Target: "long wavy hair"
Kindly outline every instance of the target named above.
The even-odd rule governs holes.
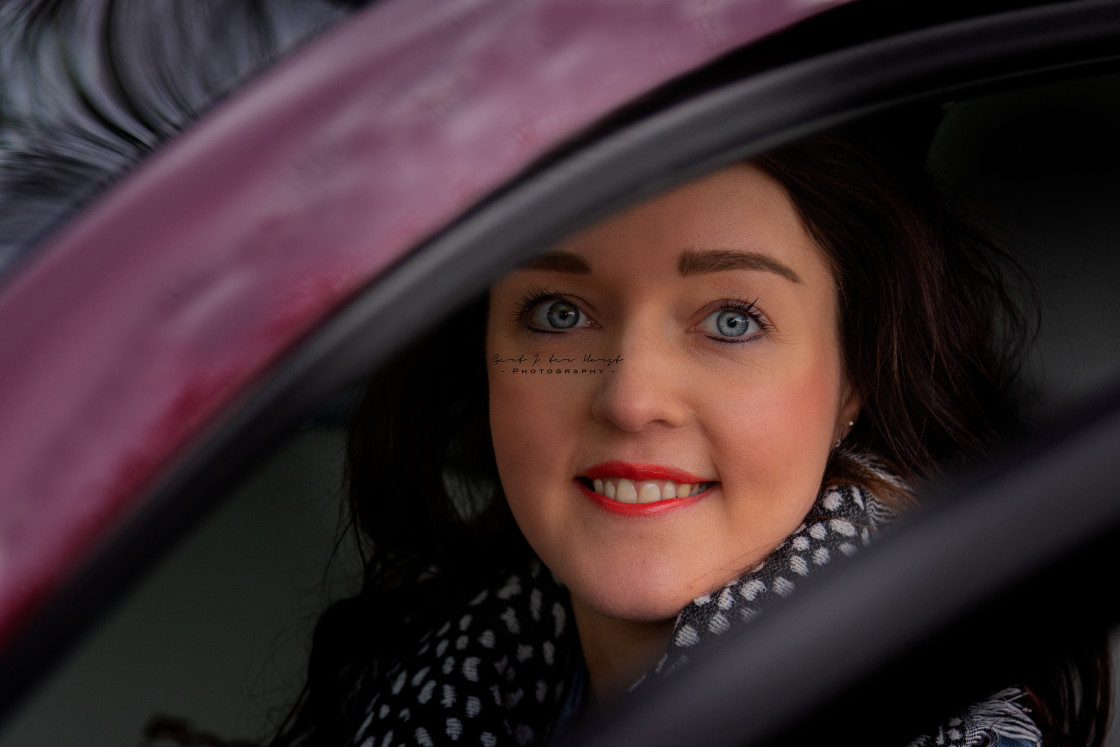
[[[1024,379],[1025,361],[1040,320],[1031,282],[1016,262],[950,210],[926,170],[923,128],[904,113],[901,117],[810,138],[757,158],[755,162],[783,184],[817,245],[832,266],[839,285],[839,322],[847,372],[864,397],[858,425],[834,452],[823,479],[826,485],[854,481],[868,486],[897,510],[913,505],[914,490],[988,459],[1007,439],[1023,429],[1026,400],[1034,398],[1034,382]],[[1067,645],[1067,655],[1024,684],[1045,744],[1066,747],[1104,744],[1111,707],[1111,660],[1106,632]],[[900,479],[884,480],[875,466]]]
[[[984,459],[1022,426],[1023,400],[1032,390],[1021,374],[1037,319],[1027,278],[1010,259],[954,215],[925,173],[923,156],[929,132],[907,141],[883,135],[898,128],[878,122],[815,136],[752,159],[785,187],[807,228],[832,267],[839,286],[839,322],[845,366],[863,399],[860,421],[828,461],[821,486],[854,481],[867,486],[897,511],[912,506],[916,489]],[[366,554],[363,592],[328,609],[316,628],[307,687],[275,745],[328,745],[342,742],[354,729],[365,704],[364,684],[413,649],[415,640],[494,568],[531,552],[514,524],[502,494],[489,434],[483,336],[486,302],[482,298],[406,350],[370,379],[351,419],[347,452],[348,490],[354,529]],[[1110,699],[1107,649],[1103,640],[1089,643],[1036,682],[1025,683],[1049,745],[1103,744]],[[471,361],[449,377],[441,360]]]

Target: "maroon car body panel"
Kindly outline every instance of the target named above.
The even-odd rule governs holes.
[[[397,0],[370,8],[270,71],[165,148],[58,234],[0,289],[0,647],[10,640],[37,607],[130,511],[164,466],[309,330],[401,256],[559,144],[645,92],[728,52],[846,0],[764,0],[557,0],[456,2]]]

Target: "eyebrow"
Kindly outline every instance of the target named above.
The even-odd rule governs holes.
[[[589,275],[592,271],[590,265],[580,255],[567,251],[552,251],[535,257],[522,265],[519,269],[552,271],[578,275]]]
[[[803,282],[794,270],[773,258],[761,253],[736,250],[690,250],[683,253],[678,262],[678,272],[683,277],[733,270],[750,270],[771,272],[799,284]],[[593,272],[586,260],[578,254],[567,251],[552,251],[532,258],[519,269],[552,271],[577,275],[588,275]]]
[[[740,269],[772,272],[800,285],[802,280],[793,269],[771,257],[757,252],[734,250],[691,250],[683,253],[678,261],[678,272],[682,277]]]

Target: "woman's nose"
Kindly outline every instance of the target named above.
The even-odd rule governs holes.
[[[637,432],[652,426],[678,426],[687,418],[688,408],[680,396],[689,383],[682,381],[683,373],[670,344],[654,335],[630,335],[616,350],[620,360],[597,377],[598,387],[592,403],[592,414],[596,419],[607,422],[624,431]]]

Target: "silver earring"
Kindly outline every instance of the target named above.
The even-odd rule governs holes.
[[[833,448],[839,448],[843,440],[844,436],[844,432],[842,430],[841,433],[838,437],[836,442]],[[847,424],[847,427],[849,431],[854,427],[855,421],[850,419]]]

